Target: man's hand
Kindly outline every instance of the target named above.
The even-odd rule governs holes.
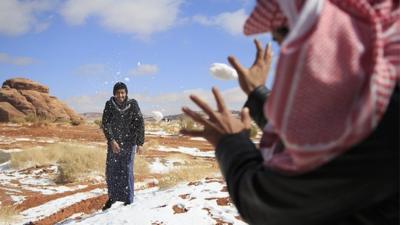
[[[143,146],[137,146],[136,149],[136,153],[140,155],[141,154],[143,153]]]
[[[114,140],[112,140],[111,145],[111,146],[113,153],[118,154],[120,151],[120,147],[118,143]]]
[[[257,50],[256,57],[253,65],[249,68],[244,68],[237,59],[233,56],[228,56],[228,60],[230,63],[236,70],[238,74],[239,82],[241,89],[248,95],[257,87],[265,84],[270,68],[273,54],[272,53],[271,43],[268,43],[265,50],[262,47],[260,42],[256,39],[254,40]]]
[[[251,120],[248,109],[244,108],[241,113],[241,120],[234,118],[230,111],[226,107],[223,99],[219,91],[215,88],[213,88],[212,91],[215,97],[217,103],[218,111],[213,111],[210,106],[198,97],[194,95],[190,96],[191,100],[201,108],[209,117],[209,119],[204,118],[198,113],[193,111],[187,107],[183,107],[182,111],[191,118],[204,126],[204,130],[189,130],[183,129],[180,131],[182,134],[194,137],[203,137],[208,141],[215,147],[223,136],[230,134],[238,133],[244,130],[249,130],[251,126]]]

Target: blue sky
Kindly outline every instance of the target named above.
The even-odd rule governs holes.
[[[241,31],[244,22],[254,6],[256,0],[205,0],[201,1],[175,0],[6,0],[0,0],[0,82],[13,77],[25,77],[49,86],[50,94],[58,97],[79,112],[101,112],[105,102],[111,95],[113,83],[120,80],[128,84],[129,96],[137,99],[145,114],[155,110],[168,114],[178,113],[182,105],[191,105],[187,97],[191,93],[197,93],[211,102],[210,90],[211,86],[217,86],[222,90],[230,107],[237,110],[243,104],[245,97],[238,87],[237,81],[220,81],[210,75],[209,68],[212,63],[219,62],[227,63],[226,57],[232,54],[238,57],[243,65],[250,66],[255,54],[255,47],[252,41],[254,37],[245,37]],[[268,35],[257,36],[264,44],[271,39]],[[278,49],[277,45],[273,44],[274,52],[277,56]]]

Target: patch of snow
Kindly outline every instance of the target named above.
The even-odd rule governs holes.
[[[87,187],[87,185],[80,185],[72,187],[62,186],[38,186],[34,187],[30,186],[25,186],[21,187],[25,190],[28,190],[33,192],[37,192],[42,194],[45,195],[50,195],[67,192],[70,191],[75,191],[81,189],[83,189]]]
[[[154,162],[153,161],[149,167],[149,168],[152,173],[160,173],[158,174],[168,173],[174,167],[172,162],[168,161],[165,161],[165,165],[163,162],[161,162],[160,158],[156,158]]]
[[[92,215],[79,221],[71,221],[59,223],[64,225],[71,224],[87,225],[98,224],[116,225],[127,224],[150,224],[154,223],[161,224],[189,224],[193,225],[216,224],[216,219],[220,219],[227,222],[237,225],[243,225],[247,224],[235,217],[239,215],[232,204],[221,206],[217,204],[216,198],[227,198],[229,193],[221,191],[224,185],[218,182],[207,182],[204,180],[197,185],[189,186],[185,184],[181,184],[171,189],[160,191],[137,192],[135,198],[134,204],[126,206],[116,203],[108,210],[103,212],[99,212]],[[182,208],[187,212],[174,213],[173,206]],[[179,196],[187,196],[185,199]]]
[[[145,134],[147,135],[162,136],[170,136],[172,135],[164,131],[160,130],[161,131],[146,131]]]
[[[24,151],[24,150],[17,148],[13,148],[11,149],[0,149],[2,151],[6,153],[13,153],[20,152]]]
[[[178,152],[194,156],[199,157],[215,157],[215,151],[201,151],[197,148],[183,147],[174,148],[163,146],[159,146],[157,150],[159,151],[170,152]]]
[[[105,189],[99,189],[99,188],[88,192],[75,194],[65,197],[53,200],[46,203],[42,205],[32,208],[26,210],[20,213],[22,220],[17,224],[23,224],[27,223],[31,221],[35,221],[50,215],[62,209],[71,205],[79,202],[86,199],[96,197],[107,193]]]
[[[0,166],[0,172],[5,171],[10,169],[10,161],[6,161],[8,162],[1,163]],[[0,179],[1,181],[1,176]]]
[[[191,137],[190,140],[204,141],[208,141],[207,140],[201,137]]]
[[[25,138],[23,137],[21,138],[15,138],[16,141],[31,141],[34,139],[29,138]]]
[[[8,193],[6,194],[10,194],[9,195],[14,203],[14,204],[18,204],[22,203],[25,199],[25,196],[16,196]]]

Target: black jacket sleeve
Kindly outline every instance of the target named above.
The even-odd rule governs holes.
[[[267,122],[267,120],[264,115],[263,110],[263,106],[269,95],[270,91],[267,87],[263,86],[259,86],[249,94],[248,98],[244,106],[244,107],[248,107],[250,112],[250,115],[252,118],[256,123],[260,129],[264,128]]]
[[[399,98],[394,97],[384,117],[378,127],[367,139],[333,160],[317,169],[304,174],[289,176],[264,166],[262,155],[249,138],[246,132],[224,136],[217,145],[216,152],[216,157],[223,175],[227,183],[229,193],[242,218],[250,224],[287,225],[315,225],[326,224],[347,225],[351,224],[358,225],[399,224],[399,131]]]
[[[107,101],[104,108],[102,118],[102,126],[103,132],[108,142],[109,142],[115,139],[113,133],[111,126],[112,114],[110,101]]]
[[[347,225],[352,224],[359,225],[398,224],[399,198],[398,192],[399,188],[398,148],[385,148],[378,151],[374,148],[361,148],[352,150],[342,155],[338,158],[316,170],[303,175],[289,176],[263,166],[263,160],[260,153],[244,133],[226,136],[219,144],[216,153],[221,170],[226,180],[229,193],[242,218],[250,224],[261,225],[313,225],[328,224]]]
[[[144,129],[144,123],[143,116],[140,109],[138,104],[137,101],[134,101],[134,120],[133,122],[134,126],[134,130],[136,138],[136,145],[141,146],[144,144],[144,136],[145,138]]]

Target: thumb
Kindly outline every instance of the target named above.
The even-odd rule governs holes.
[[[244,107],[241,112],[241,120],[243,123],[246,129],[250,129],[251,127],[251,118],[249,113],[249,109],[246,107]]]

